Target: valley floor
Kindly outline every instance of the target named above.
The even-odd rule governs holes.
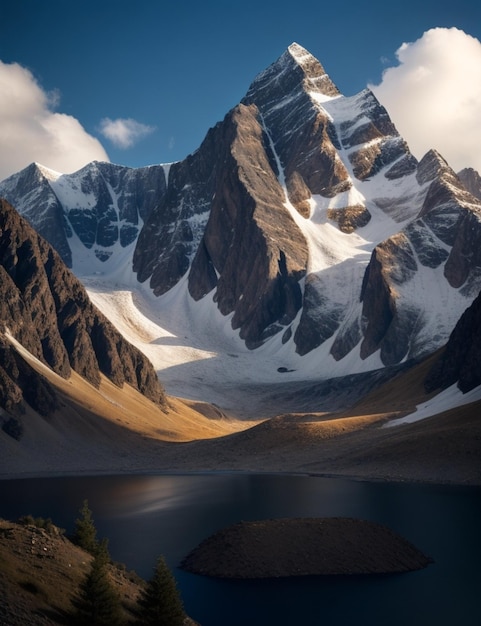
[[[224,397],[232,402],[227,412],[215,404],[170,397],[168,409],[162,410],[128,386],[120,389],[105,379],[97,390],[75,373],[65,381],[24,351],[23,357],[47,378],[61,397],[61,408],[47,419],[30,410],[22,417],[23,433],[19,441],[0,430],[0,479],[37,475],[160,472],[201,472],[224,471],[300,473],[348,477],[366,480],[420,481],[439,483],[481,485],[481,410],[480,389],[460,399],[456,391],[427,397],[422,384],[431,359],[397,372],[370,373],[319,382],[301,381],[274,385],[238,386],[232,396],[223,388]],[[405,423],[406,416],[424,418],[412,423]],[[238,411],[233,399],[243,396]],[[248,408],[252,396],[253,408]]]
[[[39,475],[70,474],[171,473],[225,471],[301,473],[371,480],[413,481],[475,485],[481,485],[481,436],[480,403],[474,403],[419,422],[389,428],[384,426],[390,416],[385,413],[327,416],[316,414],[292,414],[276,417],[247,428],[245,423],[237,424],[245,430],[208,438],[181,442],[166,441],[111,422],[103,422],[100,426],[83,415],[82,422],[63,434],[58,431],[39,447],[36,443],[37,428],[23,441],[16,441],[1,432],[3,453],[0,463],[0,479]]]

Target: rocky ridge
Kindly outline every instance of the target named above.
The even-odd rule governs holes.
[[[46,380],[31,368],[19,353],[14,344],[14,339],[27,351],[59,376],[67,379],[73,369],[94,386],[99,387],[101,373],[118,386],[130,385],[161,406],[166,402],[163,390],[150,362],[118,333],[104,315],[93,306],[83,286],[67,268],[56,251],[6,202],[1,200],[0,208],[0,407],[9,415],[19,415],[23,410],[23,401],[43,415],[49,415],[58,405],[56,394]]]
[[[64,175],[34,163],[1,183],[1,195],[10,201],[15,207],[58,252],[68,267],[73,267],[76,241],[83,251],[99,261],[99,267],[112,256],[114,246],[126,248],[135,242],[143,223],[156,203],[158,196],[164,194],[166,186],[164,167],[159,165],[134,169],[103,162],[92,162],[74,174]]]

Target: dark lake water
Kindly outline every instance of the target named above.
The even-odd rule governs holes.
[[[364,482],[305,476],[230,474],[118,476],[44,478],[0,481],[0,517],[11,519],[27,514],[52,518],[56,524],[71,531],[83,500],[88,499],[100,537],[108,537],[111,556],[146,578],[150,577],[157,557],[162,553],[175,573],[187,612],[204,626],[351,626],[442,626],[446,625],[477,626],[481,625],[481,488]],[[435,560],[434,564],[418,572],[385,576],[329,577],[257,582],[238,582],[214,580],[182,572],[177,567],[182,558],[204,538],[222,527],[238,521],[287,516],[352,516],[383,523],[398,532]]]

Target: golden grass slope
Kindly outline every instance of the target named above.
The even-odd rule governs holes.
[[[415,423],[383,428],[387,422],[413,412],[417,405],[429,399],[423,388],[423,380],[431,363],[430,359],[394,378],[370,393],[349,409],[332,413],[313,412],[280,414],[274,418],[248,422],[229,418],[216,406],[169,397],[168,409],[162,410],[126,384],[121,390],[104,377],[98,390],[74,373],[67,381],[52,373],[49,368],[24,353],[24,357],[55,386],[63,406],[47,419],[30,410],[22,418],[25,428],[21,440],[17,441],[0,431],[0,477],[61,473],[125,473],[159,471],[250,471],[297,472],[373,479],[422,481],[481,485],[481,401],[443,412]]]
[[[55,388],[62,407],[46,418],[42,417],[28,407],[21,419],[24,429],[21,439],[16,441],[0,430],[0,444],[3,452],[0,458],[0,475],[35,474],[39,472],[76,472],[125,471],[152,468],[166,444],[174,442],[178,443],[224,436],[250,426],[253,422],[242,422],[230,419],[207,405],[169,397],[167,408],[162,409],[127,384],[120,388],[103,376],[98,390],[73,371],[69,379],[62,378],[24,349],[11,335],[10,340],[24,359]]]

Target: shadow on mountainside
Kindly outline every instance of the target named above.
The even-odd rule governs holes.
[[[291,370],[279,371],[277,364],[272,364],[274,374],[279,382],[265,383],[256,382],[254,374],[250,383],[245,382],[246,372],[239,381],[224,378],[224,358],[212,356],[212,358],[184,363],[163,369],[159,372],[164,386],[169,394],[194,400],[200,400],[217,405],[227,414],[238,419],[264,419],[288,412],[335,412],[350,407],[363,397],[388,381],[410,369],[413,363],[318,381],[309,381],[289,380]]]

